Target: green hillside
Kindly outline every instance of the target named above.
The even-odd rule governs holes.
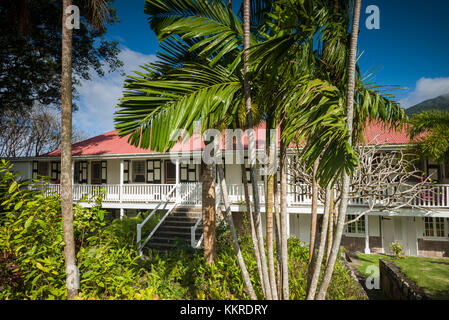
[[[422,111],[435,110],[448,110],[449,112],[449,93],[437,97],[435,98],[424,101],[409,108],[405,109],[406,114],[410,116],[411,115],[418,113]]]

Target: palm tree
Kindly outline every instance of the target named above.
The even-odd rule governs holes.
[[[69,17],[70,10],[68,13],[67,8],[72,5],[72,0],[63,0],[62,50],[61,103],[61,201],[61,207],[63,224],[64,242],[65,242],[64,253],[66,265],[66,275],[67,295],[68,299],[74,299],[78,293],[78,277],[75,255],[75,245],[73,229],[72,178],[72,169],[71,171],[72,161],[72,136],[71,138],[72,130],[72,29],[68,28],[66,21]]]
[[[355,0],[353,12],[353,20],[351,34],[349,51],[347,85],[346,108],[348,139],[348,145],[352,146],[353,130],[354,108],[355,80],[357,49],[361,4],[361,0]],[[330,257],[324,273],[321,285],[317,295],[317,300],[324,300],[330,282],[338,252],[340,246],[340,242],[343,231],[347,207],[349,198],[348,198],[350,182],[350,174],[347,172],[343,172],[342,177],[342,188],[339,211],[338,221],[335,236],[335,240],[332,246]]]
[[[275,96],[269,102],[277,107],[277,118],[281,125],[281,202],[287,196],[282,184],[282,173],[285,161],[285,146],[293,142],[307,142],[301,148],[301,160],[305,162],[308,169],[312,170],[317,159],[321,159],[314,175],[319,184],[324,188],[337,182],[337,178],[345,172],[352,172],[357,166],[357,154],[348,140],[349,132],[346,123],[347,111],[344,104],[347,93],[346,80],[348,76],[347,69],[347,26],[350,20],[346,16],[351,4],[345,1],[336,0],[322,2],[316,1],[303,5],[285,3],[276,7],[278,11],[271,14],[274,18],[270,25],[271,34],[252,50],[252,56],[259,69],[273,76],[272,83],[280,83],[278,90],[267,90]],[[378,92],[376,87],[364,85],[358,69],[355,69],[355,117],[353,134],[359,140],[367,120],[379,119],[387,125],[393,126],[404,117],[404,111],[387,95],[383,96]],[[309,25],[319,29],[297,27],[299,24],[318,19]],[[316,38],[320,40],[324,50],[314,50]],[[285,203],[281,204],[281,219],[286,209]],[[288,20],[284,24],[282,19]],[[286,74],[289,76],[279,77]]]
[[[66,265],[66,275],[67,295],[68,299],[74,299],[78,293],[78,286],[79,278],[75,255],[75,245],[73,227],[72,166],[72,30],[66,22],[70,18],[71,12],[69,8],[72,4],[72,0],[63,0],[62,39],[62,64],[61,87],[61,207],[63,224],[64,242],[65,242],[64,253]],[[110,8],[106,0],[91,0],[88,5],[90,9],[90,15],[87,15],[89,24],[95,28],[103,28],[109,19],[109,12]]]
[[[249,58],[250,40],[250,0],[243,0],[243,42],[244,48],[243,57],[243,80],[247,127],[250,129],[248,139],[248,157],[250,165],[250,172],[252,184],[252,188],[256,221],[256,230],[258,234],[258,239],[259,251],[261,254],[261,261],[262,271],[265,287],[265,292],[267,299],[271,300],[273,298],[273,294],[267,268],[267,263],[265,254],[265,250],[260,210],[260,199],[258,185],[258,181],[255,162],[256,158],[255,140],[253,132],[252,106],[251,95],[251,89],[248,74],[250,70]]]
[[[346,36],[345,21],[340,21],[340,15],[330,14],[326,2],[308,0],[306,5],[299,5],[295,2],[281,2],[269,8],[276,11],[270,15],[256,14],[243,2],[245,27],[221,0],[175,1],[147,0],[146,11],[150,16],[150,24],[160,40],[163,51],[159,53],[160,62],[142,67],[143,71],[129,77],[126,82],[126,91],[115,117],[116,126],[121,136],[130,135],[130,143],[143,148],[151,148],[156,151],[165,151],[171,148],[175,142],[168,139],[171,132],[181,128],[191,132],[199,120],[203,131],[218,124],[231,125],[237,117],[239,108],[244,106],[246,118],[245,128],[252,128],[254,120],[250,114],[256,104],[267,114],[273,114],[276,122],[281,128],[280,173],[280,205],[277,223],[280,237],[282,294],[283,299],[289,299],[287,243],[286,223],[287,211],[286,147],[292,142],[298,140],[307,142],[302,151],[304,160],[310,168],[319,156],[321,160],[316,172],[317,181],[325,187],[344,171],[352,171],[357,165],[356,154],[347,138],[346,111],[343,103],[346,86],[340,84],[346,76],[346,47],[341,35]],[[357,119],[364,123],[370,115],[382,115],[386,121],[396,114],[397,107],[374,91],[364,87],[358,77],[357,83]],[[260,203],[256,200],[254,204],[256,223],[255,232],[260,258],[261,281],[265,298],[274,298],[268,270],[272,271],[272,262],[267,268],[263,236],[260,228]],[[318,33],[321,41],[327,40],[326,61],[330,66],[328,70],[320,72],[324,67],[314,49],[313,42]],[[252,167],[253,193],[257,188],[257,178]],[[253,21],[263,21],[262,26],[256,22],[248,25],[249,17]],[[264,9],[269,1],[253,1],[263,3]],[[248,212],[252,209],[247,197]],[[298,28],[296,23],[303,24],[305,28]],[[356,121],[357,132],[361,129]]]
[[[433,159],[438,162],[441,162],[449,159],[449,111],[431,110],[429,111],[423,111],[417,114],[413,115],[409,122],[408,132],[409,132],[411,138],[415,144],[414,147],[416,154],[422,157],[428,157]]]

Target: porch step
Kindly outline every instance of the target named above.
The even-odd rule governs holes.
[[[174,217],[191,217],[197,219],[201,216],[201,208],[189,207],[177,207],[179,208],[175,208],[171,216]]]
[[[191,229],[196,223],[201,214],[201,208],[189,207],[178,207],[168,216],[157,230],[147,245],[147,247],[157,251],[168,251],[176,248],[178,242],[185,242],[185,246],[190,246],[191,238]],[[198,241],[202,235],[203,229],[202,223],[200,223],[197,228],[195,234],[196,241]]]

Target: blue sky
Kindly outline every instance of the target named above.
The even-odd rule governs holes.
[[[426,1],[410,0],[362,0],[362,9],[359,42],[359,52],[364,52],[359,61],[362,73],[377,69],[371,80],[380,85],[394,85],[400,87],[393,92],[404,108],[445,93],[449,93],[449,20],[447,16],[449,12],[449,0],[430,0]],[[120,57],[125,63],[124,70],[126,74],[137,69],[139,65],[153,61],[158,48],[158,41],[148,25],[147,17],[143,12],[145,0],[115,0],[114,4],[117,9],[117,14],[121,22],[108,28],[108,38],[118,41],[122,50]],[[124,77],[117,72],[101,77],[93,76],[93,80],[83,84],[80,88],[80,109],[74,116],[76,125],[91,135],[99,134],[113,129],[113,114],[117,100],[121,95]],[[380,10],[380,30],[368,30],[365,25],[365,21],[369,15],[364,12],[369,5],[377,5]],[[234,0],[234,7],[240,5]]]

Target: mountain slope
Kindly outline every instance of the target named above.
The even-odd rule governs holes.
[[[432,99],[427,100],[406,109],[405,110],[406,114],[410,116],[411,115],[418,113],[422,111],[435,110],[445,110],[449,111],[449,93],[437,97]]]

